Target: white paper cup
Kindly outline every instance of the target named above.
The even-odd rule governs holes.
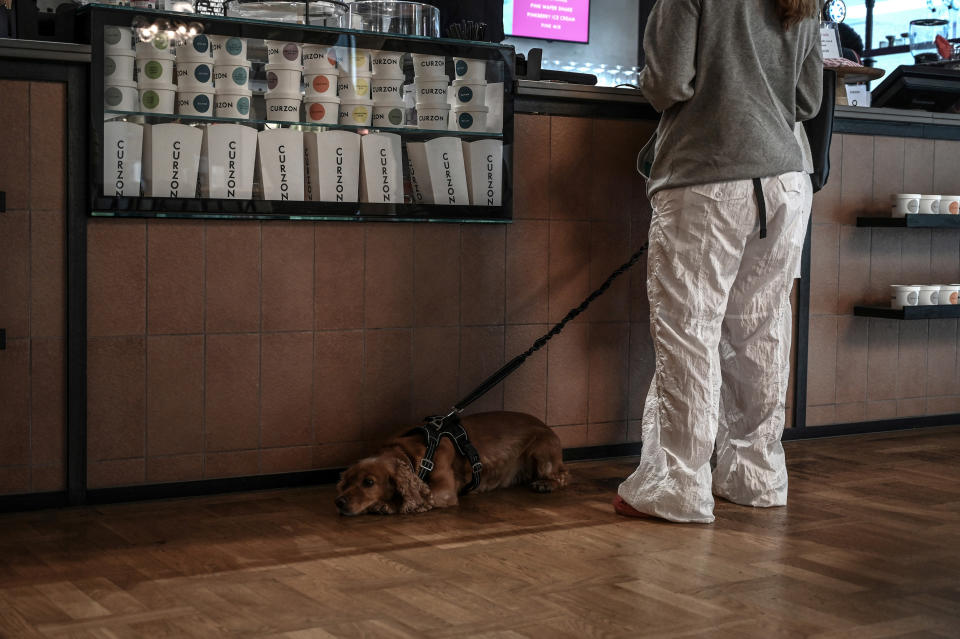
[[[371,51],[368,49],[360,49],[348,47],[334,47],[337,63],[337,67],[342,76],[344,74],[351,75],[371,75]]]
[[[174,63],[172,59],[136,59],[137,80],[139,88],[162,87],[174,83]]]
[[[893,217],[903,217],[908,214],[917,214],[919,211],[921,194],[895,194],[891,196]]]
[[[135,55],[138,60],[156,59],[169,60],[173,60],[175,57],[174,43],[162,33],[158,33],[150,42],[136,42],[135,49]]]
[[[243,92],[249,90],[249,80],[250,70],[248,65],[214,65],[214,80],[215,92],[230,94],[239,91]]]
[[[327,96],[315,99],[307,99],[304,104],[305,121],[314,124],[338,124],[339,120],[340,99],[335,96]]]
[[[320,98],[337,97],[337,85],[339,76],[335,72],[331,73],[326,73],[307,75],[304,76],[304,81],[306,88],[306,97],[309,99],[313,98],[316,99]]]
[[[919,214],[931,214],[935,215],[939,214],[939,207],[941,196],[939,195],[921,195],[919,203]]]
[[[449,83],[445,76],[437,79],[427,78],[422,76],[415,79],[414,86],[415,100],[418,105],[431,106],[435,106],[448,105],[447,98],[449,87]]]
[[[403,97],[403,87],[404,79],[402,76],[398,78],[381,77],[376,76],[372,79],[371,86],[371,95],[375,102],[379,104],[391,104],[398,101],[402,101]]]
[[[942,195],[939,206],[939,214],[944,215],[956,215],[960,214],[960,195]]]
[[[302,69],[302,44],[294,42],[266,40],[265,42],[267,53],[267,63],[275,68]]]
[[[242,91],[234,93],[215,93],[214,104],[215,113],[216,117],[243,119],[248,119],[251,111],[251,91]]]
[[[458,106],[453,108],[452,129],[467,132],[482,132],[486,131],[486,122],[489,109],[484,106]]]
[[[899,310],[907,306],[916,306],[919,302],[920,286],[891,285],[891,308]]]
[[[361,126],[370,126],[372,122],[372,115],[374,104],[372,100],[359,100],[351,102],[345,101],[341,99],[338,122],[342,125]]]
[[[209,37],[203,33],[176,43],[175,48],[177,62],[203,62],[211,64],[213,60],[212,53],[212,44]]]
[[[281,94],[299,93],[301,78],[301,72],[299,68],[291,68],[269,64],[265,66],[266,72],[268,95],[276,93]]]
[[[176,67],[176,74],[178,90],[182,91],[205,92],[213,92],[214,86],[213,66],[211,61],[203,62],[183,62],[178,59]]]
[[[164,87],[138,87],[140,110],[145,113],[174,114],[176,88],[172,83]]]
[[[188,92],[178,91],[176,97],[176,112],[182,115],[211,117],[214,113],[214,94],[212,90],[207,92]]]
[[[103,78],[106,85],[110,85],[122,81],[130,81],[134,80],[134,55],[132,51],[128,54],[124,54],[104,55],[104,74]]]
[[[440,77],[447,78],[446,73],[446,60],[445,56],[439,55],[412,54],[413,63],[415,75],[421,77],[429,77],[436,78]]]
[[[108,110],[119,111],[134,112],[139,111],[139,96],[136,82],[131,80],[127,81],[118,81],[108,86],[105,86],[104,95],[104,108]]]
[[[371,77],[360,75],[341,75],[338,80],[337,87],[337,93],[342,101],[353,102],[360,102],[371,99]]]
[[[379,127],[400,128],[404,126],[405,122],[405,111],[406,107],[402,101],[396,101],[392,103],[375,103],[373,109],[372,126]]]
[[[104,29],[103,42],[104,40],[104,53],[107,55],[124,55],[133,53],[135,40],[133,30],[130,28],[108,25]]]
[[[454,65],[455,77],[458,79],[468,80],[475,83],[486,82],[486,70],[487,60],[460,58],[454,57]]]
[[[246,39],[232,36],[210,35],[209,37],[211,41],[214,60],[215,65],[234,65],[247,66],[247,43]]]
[[[939,299],[940,285],[925,285],[919,287],[919,297],[918,306],[932,306],[939,305]]]
[[[337,61],[335,48],[327,45],[317,45],[305,44],[303,47],[303,59],[304,75],[328,74],[337,72]]]
[[[273,92],[266,95],[266,119],[271,121],[292,122],[300,122],[300,109],[302,101],[301,95],[297,92],[281,93]]]
[[[384,51],[373,51],[371,57],[371,64],[374,77],[385,79],[403,79],[404,75],[402,61],[404,54],[403,52]]]
[[[485,106],[486,92],[487,82],[475,82],[471,80],[455,80],[452,84],[452,89],[455,100],[455,105],[478,106],[476,107]]]
[[[960,302],[960,286],[956,285],[943,285],[940,287],[939,298],[939,305],[958,305]]]
[[[433,105],[417,104],[417,126],[422,129],[439,130],[447,130],[450,111],[449,105]]]

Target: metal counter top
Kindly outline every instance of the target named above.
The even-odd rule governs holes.
[[[0,58],[7,59],[24,59],[34,61],[65,62],[78,63],[89,63],[91,59],[91,45],[58,42],[26,40],[4,38],[0,38]]]

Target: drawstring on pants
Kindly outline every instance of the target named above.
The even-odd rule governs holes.
[[[758,206],[760,230],[759,236],[761,239],[767,237],[767,214],[765,201],[765,197],[763,192],[762,183],[760,178],[754,178],[753,182],[755,189],[755,194]]]

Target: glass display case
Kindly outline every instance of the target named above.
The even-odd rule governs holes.
[[[503,222],[512,220],[512,161],[515,52],[513,46],[241,18],[178,14],[136,8],[91,4],[79,12],[92,46],[90,215],[111,217]]]

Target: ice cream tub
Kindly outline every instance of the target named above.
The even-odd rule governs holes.
[[[405,106],[403,102],[399,100],[392,103],[382,103],[376,102],[373,107],[372,126],[379,127],[400,127],[404,126],[405,120]]]
[[[452,129],[467,132],[482,132],[486,131],[486,125],[488,108],[484,106],[458,106],[453,109]]]
[[[247,65],[247,43],[246,39],[233,36],[211,35],[210,38],[215,65]]]
[[[308,75],[304,75],[304,81],[306,88],[306,96],[308,99],[313,98],[337,97],[337,85],[339,76],[335,73],[324,73]]]
[[[178,91],[176,98],[176,112],[181,115],[209,117],[213,115],[214,107],[214,94],[212,91],[206,92],[188,92]]]
[[[903,217],[908,214],[916,214],[919,212],[920,198],[921,194],[909,194],[903,193],[901,194],[894,194],[891,196],[893,217]]]
[[[348,47],[335,47],[335,52],[338,70],[341,74],[354,75],[365,75],[369,76],[371,73],[371,51],[367,49],[360,49]]]
[[[249,90],[249,80],[250,70],[247,65],[215,65],[213,74],[215,90],[216,93],[233,93],[239,90]]]
[[[214,98],[214,110],[216,117],[243,119],[248,119],[251,109],[251,91],[241,91],[234,93],[215,93]]]
[[[267,87],[269,94],[278,93],[299,93],[301,77],[301,72],[299,68],[292,68],[267,64],[265,68],[266,72]]]
[[[209,92],[213,92],[214,88],[213,79],[213,65],[209,62],[182,62],[178,60],[176,67],[177,88],[182,91]]]
[[[448,119],[450,111],[449,105],[442,105],[438,106],[417,104],[417,124],[420,129],[443,130],[447,130],[448,126]]]
[[[132,50],[127,54],[113,54],[104,56],[104,83],[108,85],[116,84],[119,81],[130,81],[134,80],[134,54]]]
[[[404,53],[391,51],[373,51],[371,55],[371,65],[374,77],[388,79],[404,79],[404,74],[402,64]]]
[[[341,98],[341,103],[339,111],[339,124],[343,125],[360,126],[370,126],[372,122],[372,115],[374,104],[372,100],[365,100],[345,101]]]
[[[313,99],[307,99],[304,104],[305,121],[314,124],[338,124],[339,120],[339,114],[340,100],[335,96],[329,96]]]
[[[267,63],[275,68],[302,69],[302,44],[294,42],[266,40],[265,42],[267,53]]]
[[[414,84],[415,100],[418,105],[431,106],[439,106],[448,105],[447,97],[449,88],[448,80],[444,77],[437,79],[428,79],[420,77],[416,79]]]
[[[105,55],[125,55],[133,52],[135,39],[133,29],[116,26],[106,25],[103,34],[104,50]]]
[[[135,46],[135,55],[138,60],[156,59],[171,60],[175,59],[175,50],[173,47],[173,43],[164,33],[158,33],[149,41],[145,41],[137,42]]]
[[[940,213],[939,209],[941,197],[940,195],[921,195],[919,202],[919,214],[931,214],[936,215]]]
[[[337,60],[335,48],[327,45],[318,45],[304,44],[302,57],[303,61],[304,74],[311,75],[337,73]]]
[[[136,59],[136,72],[139,88],[162,87],[173,83],[175,77],[174,72],[174,63],[172,59]]]
[[[108,110],[119,111],[135,112],[139,110],[139,98],[136,81],[118,81],[104,88],[104,108]]]
[[[387,78],[375,76],[372,80],[371,85],[371,97],[378,103],[383,103],[385,104],[403,100],[403,88],[404,78]]]
[[[471,81],[475,83],[486,83],[486,70],[487,60],[463,58],[454,57],[454,69],[456,78]]]
[[[455,100],[455,105],[481,106],[485,106],[487,82],[475,82],[471,80],[455,80],[452,84],[452,90]]]
[[[164,86],[138,87],[139,96],[140,110],[147,113],[170,114],[174,114],[176,87],[171,83]]]
[[[104,122],[103,195],[109,197],[139,197],[140,191],[142,161],[141,157],[143,136],[143,126],[134,123],[121,121]]]
[[[412,56],[414,69],[416,77],[430,77],[434,78],[441,77],[447,78],[446,73],[446,59],[444,55],[411,54]]]
[[[278,92],[273,92],[266,95],[266,119],[271,121],[294,122],[300,122],[300,109],[302,98],[299,92],[282,93]]]
[[[934,306],[939,305],[939,301],[940,285],[923,285],[919,287],[919,297],[918,306]]]
[[[204,34],[200,34],[191,38],[187,38],[176,43],[175,48],[176,57],[178,64],[182,62],[201,62],[212,63],[212,48],[210,38]]]
[[[942,195],[939,207],[939,214],[944,215],[956,215],[960,214],[960,195]]]
[[[896,310],[902,309],[906,306],[917,306],[919,301],[920,286],[891,285],[891,307]]]
[[[338,96],[343,100],[353,102],[367,100],[371,99],[371,77],[359,75],[347,76],[341,75],[338,80],[337,89]]]
[[[960,302],[960,286],[956,285],[943,285],[940,287],[939,298],[939,305],[958,305]]]

